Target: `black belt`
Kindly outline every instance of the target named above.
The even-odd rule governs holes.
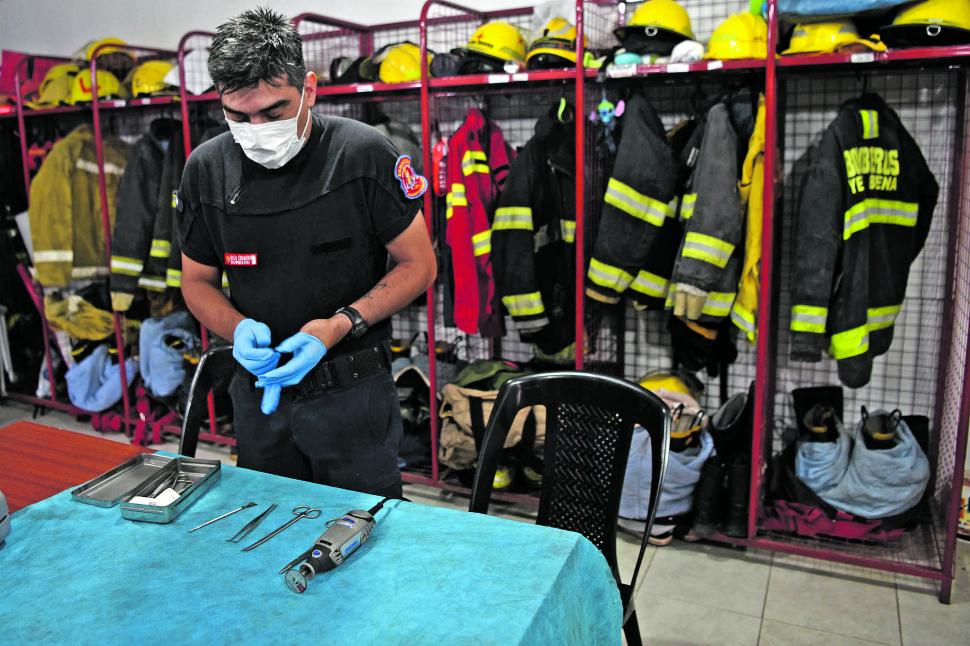
[[[325,391],[346,387],[362,379],[390,369],[389,348],[384,344],[378,344],[361,350],[318,363],[300,382],[290,389],[296,399],[312,396]],[[246,374],[255,382],[256,378],[246,371]]]
[[[293,393],[296,398],[308,397],[326,391],[346,387],[359,380],[390,369],[389,349],[379,344],[317,364],[293,389]]]

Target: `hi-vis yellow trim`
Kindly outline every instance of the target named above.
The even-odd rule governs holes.
[[[576,224],[575,220],[568,220],[562,219],[560,222],[560,232],[563,240],[568,243],[574,243],[575,240]]]
[[[707,299],[702,309],[702,315],[714,317],[724,317],[728,315],[737,296],[736,292],[725,293],[713,292],[709,292]]]
[[[132,258],[112,255],[110,263],[110,268],[112,273],[137,277],[140,276],[143,269],[143,264],[140,260]]]
[[[849,358],[863,354],[867,352],[869,348],[869,331],[867,325],[862,325],[857,327],[838,333],[832,335],[830,343],[830,353],[832,357],[838,360]]]
[[[221,283],[223,289],[229,289],[230,285],[229,284],[229,280],[228,275],[224,272],[223,271]]]
[[[712,236],[695,232],[687,232],[681,255],[686,258],[692,258],[709,263],[719,268],[724,268],[729,260],[734,250],[735,246]]]
[[[802,332],[821,334],[825,334],[828,310],[824,307],[801,305],[794,305],[792,308],[792,314],[790,326],[791,331]]]
[[[681,202],[680,214],[681,220],[688,220],[693,216],[697,195],[696,193],[690,193],[684,195]]]
[[[160,258],[169,258],[171,251],[171,243],[167,240],[157,239],[153,239],[151,245],[150,256]]]
[[[733,306],[731,312],[731,320],[737,327],[745,333],[750,342],[754,342],[756,338],[756,321],[753,313],[742,306],[736,301]]]
[[[844,224],[843,239],[847,240],[855,233],[863,230],[874,224],[885,224],[909,227],[915,227],[918,217],[918,204],[914,202],[909,202],[871,198],[867,198],[846,211],[844,217]]]
[[[454,216],[453,207],[460,206],[467,206],[467,201],[464,184],[455,183],[451,187],[451,191],[446,196],[446,219],[450,219]]]
[[[861,110],[859,111],[862,123],[863,131],[863,139],[874,139],[879,137],[878,111],[873,110]]]
[[[512,317],[536,316],[545,312],[540,292],[534,292],[532,293],[517,295],[510,295],[502,297],[502,301]]]
[[[171,208],[175,209],[178,208],[178,195],[177,191],[172,191],[171,198]]]
[[[605,203],[613,206],[627,214],[659,227],[663,225],[665,218],[670,217],[671,211],[668,204],[639,193],[631,187],[614,178],[610,177],[604,199]]]
[[[876,308],[867,308],[867,324],[870,332],[888,328],[893,326],[896,318],[901,310],[901,305],[895,305]]]
[[[480,151],[467,150],[462,159],[461,168],[464,175],[468,176],[474,173],[480,173],[489,174],[490,170],[487,164],[487,158],[484,152]]]
[[[492,230],[525,230],[529,231],[533,230],[533,222],[532,209],[529,207],[501,207],[496,210]]]
[[[640,270],[630,286],[630,289],[650,297],[657,298],[665,298],[669,288],[669,281],[662,277],[644,270]]]
[[[162,276],[150,276],[142,275],[138,281],[138,286],[149,291],[162,292],[167,288],[166,281]]]
[[[166,285],[170,287],[181,287],[181,278],[182,274],[181,270],[172,269],[168,269],[166,275]]]
[[[592,257],[588,272],[588,277],[590,281],[599,286],[614,290],[619,293],[623,292],[633,282],[633,276],[622,269],[609,265],[598,260]]]
[[[486,230],[472,236],[473,255],[480,256],[490,253],[491,249],[491,230]]]

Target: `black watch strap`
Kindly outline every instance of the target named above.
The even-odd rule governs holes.
[[[334,314],[343,314],[349,319],[352,325],[351,329],[348,334],[352,338],[358,338],[366,332],[369,326],[367,322],[355,308],[349,306],[345,306],[337,310]]]

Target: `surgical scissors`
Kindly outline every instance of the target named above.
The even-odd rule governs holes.
[[[312,508],[307,505],[301,505],[293,508],[292,512],[295,516],[294,518],[254,543],[242,549],[242,551],[250,551],[261,545],[291,526],[302,518],[316,519],[321,515],[321,510],[317,508]]]

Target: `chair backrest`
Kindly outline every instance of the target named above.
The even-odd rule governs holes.
[[[191,382],[183,418],[179,449],[180,454],[189,457],[195,457],[200,429],[208,417],[207,394],[219,377],[230,372],[233,368],[232,345],[224,345],[210,348],[201,357]]]
[[[602,551],[622,589],[616,556],[616,527],[624,475],[634,427],[640,425],[648,431],[652,446],[652,472],[649,511],[644,537],[632,582],[635,586],[660,493],[667,460],[671,423],[669,409],[657,396],[639,386],[618,378],[585,372],[553,372],[516,378],[503,384],[489,420],[479,458],[469,510],[487,514],[498,460],[510,427],[518,411],[525,407],[540,405],[546,406],[544,464],[537,523],[581,533]]]

